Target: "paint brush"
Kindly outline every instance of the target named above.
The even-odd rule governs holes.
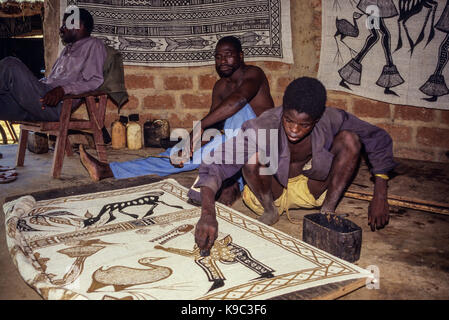
[[[170,156],[162,155],[150,155],[146,157],[160,158],[169,159],[170,161]],[[182,168],[183,167],[183,163],[182,162],[178,164],[176,164],[172,163],[172,165],[178,168]]]
[[[170,159],[170,156],[162,155],[148,155],[147,157],[159,158],[163,158]]]

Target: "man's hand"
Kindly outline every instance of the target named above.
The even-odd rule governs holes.
[[[200,250],[209,251],[212,247],[215,241],[218,236],[218,223],[214,215],[207,214],[205,215],[203,214],[199,220],[196,226],[195,231],[195,241],[198,246]]]
[[[55,88],[46,93],[43,98],[39,99],[43,105],[44,106],[48,106],[53,107],[57,105],[61,100],[65,94],[64,89],[60,86],[59,86]]]
[[[372,231],[381,229],[387,225],[389,221],[389,209],[387,193],[387,181],[379,177],[375,177],[375,184],[373,198],[369,206],[368,211],[368,225],[370,225]]]
[[[184,166],[184,161],[173,161],[172,157],[170,157],[169,162],[170,160],[170,164],[176,168],[183,168]],[[182,158],[182,149],[178,151],[178,158]]]

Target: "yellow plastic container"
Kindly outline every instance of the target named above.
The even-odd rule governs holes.
[[[127,122],[127,118],[125,117],[120,117],[120,120],[116,121],[112,124],[111,132],[111,136],[112,142],[111,144],[113,149],[122,149],[126,147],[127,136],[126,131],[126,127],[125,123]],[[126,122],[123,120],[126,119]]]
[[[141,126],[138,121],[139,121],[139,118],[137,114],[134,114],[129,116],[129,120],[130,120],[127,125],[126,131],[127,141],[127,145],[128,149],[133,150],[137,150],[142,148],[142,130]]]

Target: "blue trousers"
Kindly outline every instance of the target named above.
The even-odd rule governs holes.
[[[140,176],[152,174],[163,176],[181,172],[190,171],[198,168],[202,158],[202,154],[209,152],[225,141],[224,139],[228,139],[233,136],[222,136],[222,139],[215,139],[202,147],[201,149],[194,152],[192,161],[185,163],[183,168],[177,168],[170,164],[170,160],[165,158],[157,158],[151,157],[124,162],[113,162],[109,163],[112,172],[115,178],[120,179]],[[234,129],[232,130],[240,129],[243,123],[248,120],[257,117],[249,104],[248,104],[224,122],[224,129]],[[160,154],[161,155],[170,156],[171,148]]]
[[[62,105],[61,103],[54,107],[47,107],[43,110],[41,106],[40,99],[52,88],[46,84],[39,81],[26,66],[19,59],[12,57],[6,57],[0,61],[0,120],[45,121],[58,121],[60,116]]]

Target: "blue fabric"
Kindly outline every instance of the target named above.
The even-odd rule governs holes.
[[[247,104],[239,111],[225,121],[224,130],[228,129],[228,132],[224,131],[227,136],[222,135],[220,139],[215,139],[205,145],[198,150],[194,152],[192,160],[184,164],[184,168],[177,168],[170,164],[170,160],[165,158],[157,158],[151,157],[124,162],[112,162],[109,164],[115,178],[120,179],[140,176],[154,174],[161,176],[165,176],[181,172],[194,170],[198,168],[201,162],[201,155],[214,149],[223,142],[236,134],[244,122],[250,119],[256,118],[256,115],[249,104]],[[172,150],[172,147],[159,155],[164,155],[169,156]],[[240,181],[241,190],[244,182]],[[229,129],[233,129],[232,135]]]

